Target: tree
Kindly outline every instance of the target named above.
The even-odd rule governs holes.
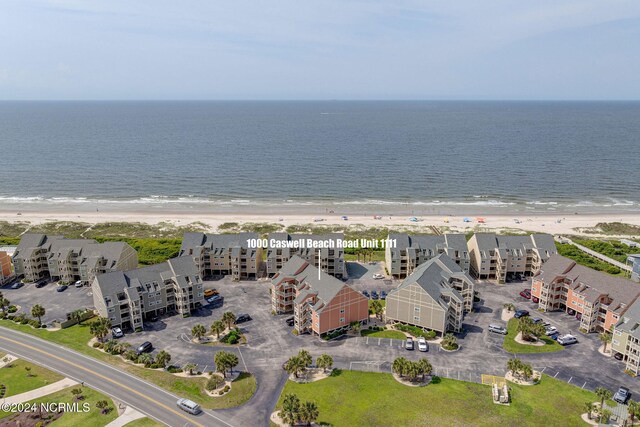
[[[505,303],[504,305],[503,303],[503,308],[510,312],[514,311],[515,309],[515,307],[513,303]]]
[[[142,353],[144,354],[139,355],[137,361],[137,362],[145,365],[145,367],[150,366],[153,362],[153,357],[151,354],[147,353]]]
[[[333,363],[333,359],[330,355],[326,354],[321,354],[316,360],[316,365],[318,368],[322,368],[325,373],[327,369],[331,370]]]
[[[100,317],[94,321],[90,325],[90,333],[95,337],[101,342],[102,342],[109,333],[111,326],[111,322],[108,318]]]
[[[234,354],[224,351],[218,351],[214,357],[214,362],[216,366],[216,371],[222,373],[225,378],[227,369],[232,373],[234,367],[238,365],[239,361],[238,357]]]
[[[300,406],[299,419],[305,424],[310,426],[312,422],[316,421],[319,415],[319,411],[316,403],[312,401],[306,401]]]
[[[457,342],[457,338],[451,333],[446,333],[448,334],[445,334],[441,342],[441,346],[445,349],[449,350],[453,350],[457,348],[458,346]]]
[[[189,375],[193,375],[193,371],[197,366],[196,364],[192,363],[188,363],[182,368],[186,371],[188,371]]]
[[[599,411],[599,423],[604,423],[608,424],[610,418],[612,414],[612,410],[611,412],[610,410],[601,408]]]
[[[592,402],[585,402],[584,406],[583,407],[587,415],[589,420],[593,419],[592,418],[592,413],[594,409],[594,406]]]
[[[372,312],[375,316],[377,318],[380,320],[383,320],[384,307],[381,301],[379,300],[373,300],[371,301],[371,305],[370,307]]]
[[[199,341],[203,338],[206,333],[206,329],[204,325],[198,324],[197,324],[192,328],[191,332],[193,337]]]
[[[294,394],[287,393],[284,397],[282,411],[281,409],[280,415],[283,421],[288,424],[291,425],[295,424],[299,418],[300,412],[300,401],[298,397]]]
[[[25,369],[27,373],[27,377],[28,377],[35,376],[31,374],[31,367],[27,366],[26,365]]]
[[[603,351],[604,352],[606,353],[607,349],[607,345],[612,341],[612,336],[611,334],[607,332],[604,332],[599,335],[600,342],[601,341],[602,342],[604,346]]]
[[[45,315],[46,311],[45,310],[41,305],[37,304],[32,307],[31,311],[31,315],[34,317],[38,318],[38,323],[41,324],[41,317]]]
[[[350,328],[356,333],[360,331],[361,327],[361,325],[359,321],[355,321],[350,323]]]
[[[217,320],[212,323],[211,328],[211,332],[212,334],[216,334],[216,336],[218,340],[220,339],[220,335],[225,329],[225,325],[223,321],[221,320]]]
[[[526,341],[534,341],[545,334],[545,327],[541,323],[535,324],[530,317],[526,316],[519,319],[518,324],[518,332],[522,332],[522,339]]]
[[[156,356],[156,363],[161,365],[163,368],[167,366],[171,359],[171,355],[166,351],[162,350]]]
[[[507,369],[512,372],[512,375],[516,378],[520,378],[526,380],[530,380],[533,376],[533,367],[529,364],[524,363],[519,359],[513,358],[508,360],[507,365]]]
[[[71,391],[72,395],[74,396],[75,400],[80,400],[84,397],[82,395],[83,391],[82,388],[73,388]]]
[[[298,356],[303,364],[305,369],[306,368],[312,365],[313,359],[312,361],[312,357],[308,351],[304,349],[303,349],[299,351]]]
[[[290,357],[285,364],[284,368],[289,374],[293,374],[295,378],[298,378],[300,372],[302,372],[305,368],[304,361],[303,363],[302,359],[297,355]]]
[[[6,313],[8,309],[8,308],[11,304],[9,300],[7,298],[0,296],[0,307],[2,310],[2,311]]]
[[[433,368],[431,364],[428,360],[427,358],[422,358],[417,362],[421,372],[423,381],[425,376],[425,375],[429,375],[433,372]]]
[[[407,365],[409,362],[406,358],[402,357],[399,357],[394,360],[392,364],[392,371],[398,375],[402,377],[405,375],[406,371]]]
[[[633,427],[634,423],[636,417],[640,417],[640,403],[636,402],[637,401],[630,400],[628,403],[628,409],[627,407],[628,412],[630,425]]]
[[[95,405],[96,407],[97,408],[101,410],[101,414],[105,414],[108,413],[109,405],[107,401],[105,400],[99,400],[101,401],[97,401]]]
[[[231,312],[224,312],[222,316],[222,320],[227,326],[227,328],[231,329],[231,326],[235,323],[236,319],[236,316]]]
[[[80,309],[76,310],[75,310],[71,313],[70,317],[77,322],[78,325],[81,325],[85,312],[84,310]]]
[[[595,393],[600,399],[600,409],[604,408],[604,404],[605,400],[610,399],[612,396],[612,392],[609,390],[603,387],[598,387],[595,389]]]

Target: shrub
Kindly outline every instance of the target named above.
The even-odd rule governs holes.
[[[208,391],[212,391],[216,389],[221,387],[225,382],[223,378],[218,375],[213,375],[207,382],[205,386],[206,390]]]
[[[21,321],[20,319],[20,324],[22,324],[23,325],[28,323],[29,322],[28,319],[24,318]]]
[[[1,313],[0,311],[0,319],[5,319],[7,316],[7,312],[6,314],[3,310]]]
[[[221,389],[218,393],[219,395],[223,395],[225,393],[224,388],[222,391]]]
[[[41,326],[40,322],[38,320],[34,319],[28,321],[29,325],[30,325],[35,328],[40,328]]]
[[[167,370],[168,372],[173,374],[176,373],[182,373],[183,371],[184,370],[180,368],[173,365],[172,365],[167,368]]]
[[[17,307],[14,305],[12,305],[8,307],[7,312],[10,313],[15,313],[17,311]]]
[[[93,344],[93,348],[100,348],[102,347],[102,343],[98,342],[94,342]]]
[[[142,332],[142,327],[136,327],[135,330],[135,332]]]
[[[226,392],[228,392],[230,390],[230,386],[228,385],[226,385],[223,390]]]
[[[228,334],[221,339],[222,342],[229,344],[237,344],[240,340],[242,336],[239,332],[235,330],[231,330]]]
[[[436,338],[436,332],[433,330],[431,330],[427,332],[426,331],[425,338],[428,340],[432,340]]]

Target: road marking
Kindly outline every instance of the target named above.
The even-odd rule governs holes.
[[[151,398],[146,395],[135,390],[108,377],[98,373],[92,370],[71,362],[63,358],[37,348],[6,337],[0,336],[0,340],[4,340],[42,354],[74,367],[87,372],[113,384],[129,391],[151,402],[196,425],[201,427],[205,427],[205,426],[191,419],[180,412],[156,400]],[[222,420],[221,419],[220,421],[228,425],[231,425]],[[111,369],[115,369],[112,366]]]
[[[559,373],[558,371],[554,376],[555,379]]]
[[[369,337],[367,336],[366,341],[367,346],[369,342]]]
[[[567,382],[570,383],[573,377],[570,377],[569,381]]]
[[[582,388],[583,390],[586,385],[586,380],[585,382],[581,388]]]
[[[379,338],[378,341],[378,347],[381,343],[381,338]]]
[[[390,347],[394,346],[393,345],[393,339],[390,339]]]
[[[543,367],[541,371],[539,372],[543,373],[547,367],[545,367],[547,366]]]
[[[248,372],[248,369],[243,356],[241,352],[240,347],[238,347],[238,351],[242,360],[242,362],[245,368],[245,372]]]

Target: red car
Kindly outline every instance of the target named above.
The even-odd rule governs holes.
[[[520,292],[520,296],[521,296],[527,299],[531,299],[531,292],[527,289],[524,290]]]

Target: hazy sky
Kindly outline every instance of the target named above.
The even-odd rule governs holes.
[[[0,99],[640,99],[640,0],[430,1],[354,1],[342,0],[200,1],[128,0],[88,1],[0,0]]]

